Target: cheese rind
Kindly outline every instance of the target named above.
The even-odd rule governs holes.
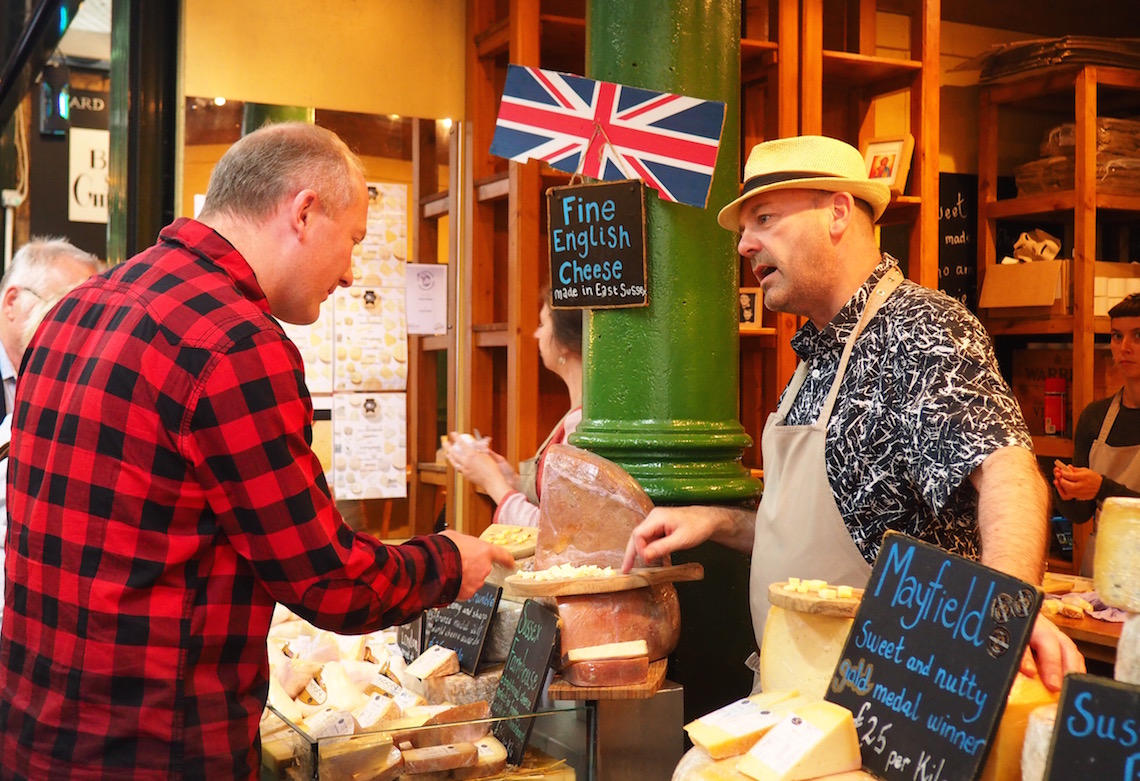
[[[578,662],[566,665],[561,669],[564,681],[576,686],[589,687],[627,686],[646,682],[648,678],[649,663],[647,655],[630,659],[604,659]]]
[[[1021,756],[1021,781],[1044,781],[1045,773],[1058,707],[1055,703],[1037,707],[1030,713],[1024,739]]]
[[[477,761],[475,765],[467,768],[458,768],[452,771],[452,777],[459,780],[483,778],[502,772],[506,767],[508,755],[506,749],[493,735],[488,735],[475,742],[477,753]]]
[[[630,659],[643,656],[648,658],[648,643],[644,640],[633,640],[571,649],[567,653],[567,662],[571,663],[607,659]]]
[[[1130,614],[1125,620],[1120,638],[1118,642],[1114,672],[1114,677],[1116,681],[1140,685],[1140,614]]]
[[[434,645],[426,650],[405,668],[407,673],[421,680],[429,678],[445,676],[459,672],[458,656],[454,650]]]
[[[827,701],[820,700],[800,705],[785,714],[782,720],[771,729],[739,760],[736,770],[757,781],[800,781],[843,772],[857,770],[861,767],[861,757],[853,716],[848,709]]]
[[[458,743],[453,744],[406,750],[402,752],[405,773],[408,775],[475,766],[478,759],[478,750],[473,743]]]
[[[746,752],[770,729],[779,721],[785,711],[796,704],[807,703],[795,690],[762,692],[724,706],[691,722],[684,727],[694,745],[703,749],[714,759],[722,759]]]
[[[1110,497],[1105,500],[1098,518],[1097,542],[1094,557],[1094,582],[1099,596],[1105,604],[1133,613],[1140,613],[1140,568],[1136,567],[1140,559],[1140,498],[1122,497]]]

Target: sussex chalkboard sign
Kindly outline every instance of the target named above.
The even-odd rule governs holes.
[[[978,778],[1040,604],[1040,593],[1029,584],[900,534],[889,534],[884,541],[826,697],[854,712],[865,769],[888,781],[970,781]]]
[[[551,299],[554,308],[610,308],[644,306],[648,303],[646,271],[644,184],[639,179],[614,182],[552,188],[547,191]]]
[[[526,600],[491,708],[492,717],[500,719],[493,728],[495,736],[508,750],[508,763],[521,764],[533,724],[534,718],[509,718],[520,716],[527,717],[535,712],[539,696],[558,647],[558,616],[533,600]]]
[[[495,614],[503,590],[499,587],[489,584],[483,586],[471,599],[461,602],[456,602],[443,608],[429,611],[428,645],[438,645],[454,650],[457,654],[461,670],[471,675],[475,675],[491,620]]]
[[[1140,781],[1140,686],[1089,675],[1069,674],[1064,682],[1047,765],[1046,778],[1050,781],[1070,781],[1074,779],[1095,779],[1099,781]]]
[[[397,628],[397,644],[406,662],[410,663],[422,653],[424,649],[425,628],[422,614],[415,619]]]

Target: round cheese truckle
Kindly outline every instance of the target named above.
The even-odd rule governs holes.
[[[631,532],[653,508],[653,504],[638,482],[617,464],[592,453],[569,445],[555,444],[548,447],[543,463],[540,515],[535,555],[535,570],[541,570],[565,563],[577,566],[592,564],[602,567],[620,568]]]
[[[1140,613],[1140,567],[1136,566],[1140,559],[1140,498],[1122,497],[1110,497],[1105,500],[1098,519],[1097,543],[1094,555],[1094,582],[1101,600],[1107,605],[1133,613]]]
[[[1118,644],[1114,672],[1115,680],[1126,683],[1140,685],[1140,614],[1129,614],[1125,620],[1121,635]]]
[[[557,598],[558,613],[561,620],[561,648],[564,655],[571,649],[643,639],[648,643],[648,660],[653,661],[664,658],[676,648],[680,633],[680,608],[676,589],[671,583],[652,587],[595,595],[562,596]]]

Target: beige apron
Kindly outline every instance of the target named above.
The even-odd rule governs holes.
[[[837,507],[826,472],[825,453],[827,426],[854,344],[868,322],[902,280],[901,272],[895,267],[879,281],[844,348],[835,379],[815,425],[787,426],[782,424],[806,377],[806,363],[800,362],[778,410],[768,417],[762,436],[765,488],[757,515],[751,566],[750,606],[757,647],[761,647],[763,629],[769,608],[768,585],[792,576],[826,580],[830,583],[864,587],[871,569],[854,542]]]
[[[525,495],[531,504],[538,505],[539,501],[537,486],[537,469],[539,461],[556,434],[565,426],[566,419],[578,408],[574,407],[566,413],[556,426],[552,429],[535,454],[532,458],[520,462],[518,470],[518,490]]]
[[[1107,439],[1119,412],[1122,402],[1122,392],[1118,392],[1113,398],[1107,411],[1097,438],[1092,443],[1089,454],[1089,468],[1094,471],[1130,488],[1140,487],[1140,445],[1116,447],[1107,444]],[[1081,574],[1089,577],[1093,576],[1092,565],[1095,548],[1095,525],[1094,531],[1089,537],[1081,564]],[[1097,514],[1103,502],[1097,501]]]

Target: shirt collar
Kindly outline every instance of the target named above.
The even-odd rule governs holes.
[[[12,364],[8,356],[7,351],[0,347],[0,381],[14,380],[16,376],[16,369]]]
[[[798,330],[791,340],[791,345],[800,360],[806,360],[813,356],[840,351],[855,328],[865,308],[866,303],[873,289],[887,272],[899,263],[891,256],[884,252],[879,263],[864,282],[835,316],[821,331],[809,320]]]
[[[159,232],[161,241],[180,245],[227,274],[244,297],[266,312],[270,313],[268,301],[248,262],[233,245],[220,234],[205,224],[189,218],[179,218]]]

